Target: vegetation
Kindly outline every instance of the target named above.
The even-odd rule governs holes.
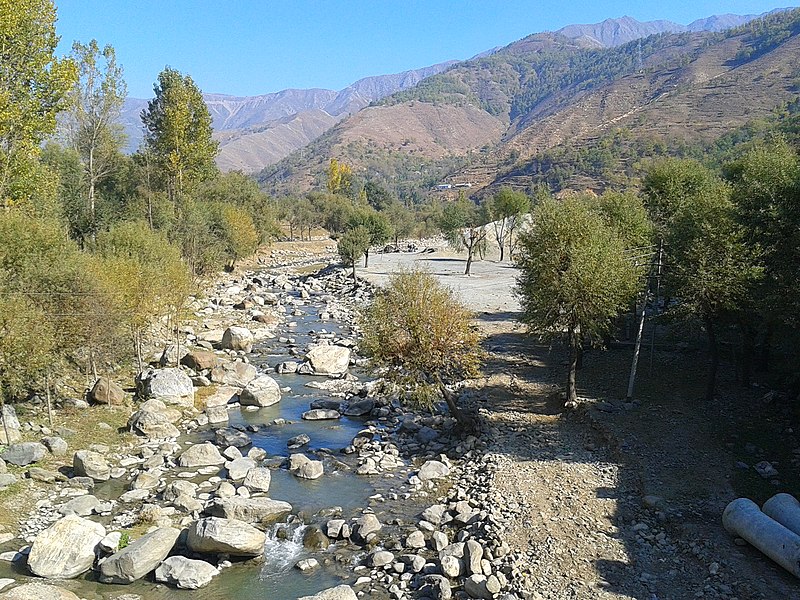
[[[463,249],[467,250],[467,259],[464,274],[469,276],[475,253],[487,237],[487,215],[477,205],[462,196],[456,202],[444,204],[439,221],[439,226],[449,243],[457,250]]]
[[[374,365],[385,369],[389,378],[407,388],[411,402],[431,408],[441,393],[452,415],[463,425],[470,426],[470,420],[457,406],[454,396],[446,386],[477,374],[481,361],[477,334],[471,325],[471,315],[454,296],[451,290],[441,285],[434,276],[421,270],[397,272],[362,315],[361,323],[363,334],[362,346],[371,357]]]
[[[492,223],[493,232],[500,251],[499,261],[504,261],[506,245],[512,252],[514,241],[514,235],[518,229],[523,216],[530,212],[531,200],[526,194],[504,187],[499,190],[486,204],[487,220]]]

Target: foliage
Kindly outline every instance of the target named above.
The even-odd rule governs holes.
[[[652,243],[653,227],[646,209],[640,196],[630,193],[623,193],[608,191],[601,196],[592,204],[608,226],[614,228],[627,249],[646,248]]]
[[[344,264],[352,268],[352,276],[355,284],[357,284],[356,271],[356,263],[365,253],[368,250],[370,242],[370,232],[365,226],[356,226],[344,233],[339,239],[337,243],[337,249],[341,259]]]
[[[348,230],[353,228],[362,227],[367,230],[369,242],[364,251],[365,262],[364,267],[368,268],[369,251],[371,246],[381,245],[388,241],[391,231],[388,219],[383,214],[378,212],[372,208],[364,207],[353,211],[348,221]]]
[[[433,275],[418,270],[393,273],[387,285],[364,312],[360,321],[363,332],[361,345],[377,367],[385,367],[389,378],[411,389],[411,400],[430,406],[435,396],[431,392],[433,387],[438,392],[440,387],[477,375],[481,362],[478,334],[471,325],[472,315],[455,297],[450,289],[441,285]]]
[[[258,246],[259,236],[252,219],[246,210],[229,204],[217,204],[218,215],[217,234],[224,246],[230,265],[234,264],[237,259],[241,259],[254,253]]]
[[[465,198],[462,194],[456,202],[449,203],[444,205],[439,219],[439,227],[450,245],[457,250],[466,249],[468,255],[465,270],[465,275],[469,275],[475,252],[485,239],[487,234],[486,223],[487,218],[485,211],[480,210],[478,206]]]
[[[56,12],[52,0],[0,0],[0,46],[3,50],[0,65],[0,206],[7,207],[31,202],[42,184],[42,173],[37,159],[42,141],[55,131],[57,113],[66,106],[68,92],[76,77],[75,65],[70,59],[56,59],[54,54],[58,40],[55,30]]]
[[[518,229],[521,218],[530,210],[531,200],[527,195],[504,186],[486,203],[487,221],[491,222],[500,252],[500,261],[504,260],[505,246],[512,246],[514,232]]]
[[[516,289],[523,311],[522,321],[542,336],[566,337],[571,353],[570,369],[567,388],[567,402],[576,402],[575,371],[584,336],[602,336],[608,331],[612,320],[632,299],[636,293],[639,270],[625,255],[625,245],[615,229],[607,225],[591,204],[591,199],[575,196],[560,201],[546,199],[535,208],[531,229],[520,236],[520,252],[517,260],[520,271]]]
[[[352,195],[353,175],[352,167],[345,163],[333,158],[330,161],[327,174],[327,190],[332,194]]]

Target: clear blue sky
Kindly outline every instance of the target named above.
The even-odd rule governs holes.
[[[667,19],[684,24],[716,13],[758,14],[777,7],[765,0],[684,0],[624,2],[616,0],[599,0],[589,3],[560,0],[523,1],[517,0],[396,0],[55,0],[58,10],[57,30],[61,38],[60,53],[67,54],[74,40],[86,42],[93,38],[113,45],[122,64],[131,97],[150,97],[157,74],[167,65],[191,75],[203,91],[239,95],[258,95],[283,89],[316,87],[340,89],[360,78],[403,71],[453,59],[466,59],[489,48],[505,45],[531,33],[556,29],[571,23],[591,23],[625,15],[641,20]]]

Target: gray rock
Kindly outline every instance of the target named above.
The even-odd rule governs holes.
[[[160,439],[175,438],[180,435],[179,430],[175,427],[167,416],[161,413],[143,410],[134,413],[130,418],[128,422],[128,426],[131,432],[141,435],[149,439]]]
[[[434,460],[428,460],[421,466],[417,475],[421,481],[433,480],[443,478],[449,475],[450,471],[449,467],[440,461]]]
[[[182,495],[187,495],[191,497],[195,497],[197,490],[197,485],[191,482],[182,480],[175,480],[167,485],[162,494],[162,498],[167,502],[171,502]]]
[[[287,442],[287,447],[290,449],[296,449],[308,444],[311,441],[309,436],[306,434],[300,434],[291,438]]]
[[[434,600],[450,600],[452,597],[452,591],[449,582],[446,577],[434,574],[430,574],[425,577],[424,581],[425,583],[421,591]]]
[[[110,479],[111,467],[102,454],[87,450],[78,450],[73,457],[73,471],[76,476],[90,477],[95,481],[106,481]]]
[[[28,583],[15,587],[7,592],[0,594],[0,600],[80,600],[78,596],[71,592],[62,588],[46,584],[34,582],[35,583]]]
[[[306,357],[316,374],[327,375],[339,375],[348,371],[351,353],[350,349],[340,346],[323,344],[315,344],[310,347]]]
[[[302,414],[302,419],[307,420],[329,420],[338,419],[342,416],[337,410],[329,409],[312,409],[303,413]]]
[[[95,548],[106,535],[105,529],[102,525],[71,514],[62,518],[40,533],[32,544],[28,559],[28,567],[36,575],[51,579],[68,579],[76,577],[90,569],[95,561]]]
[[[367,398],[349,404],[344,412],[345,416],[362,416],[369,415],[375,406],[374,400]]]
[[[406,547],[414,549],[419,549],[425,547],[426,543],[424,535],[422,531],[415,531],[410,534],[406,537],[405,543]]]
[[[0,456],[5,462],[18,466],[25,466],[39,461],[43,459],[47,452],[46,448],[43,444],[36,442],[21,442],[9,446],[4,450]]]
[[[0,409],[0,444],[8,445],[17,442],[21,439],[21,427],[14,408],[11,404],[4,404]],[[8,430],[8,440],[6,437],[6,430]]]
[[[382,527],[381,523],[374,514],[369,513],[358,518],[355,522],[352,535],[353,539],[359,543],[366,543],[369,539],[371,535],[377,533]]]
[[[255,467],[248,471],[243,481],[243,485],[252,492],[268,492],[271,482],[271,472],[268,468],[262,467]]]
[[[319,567],[319,562],[313,558],[299,560],[294,566],[302,572],[308,572],[313,570]]]
[[[102,503],[93,495],[85,495],[76,497],[58,507],[58,512],[64,516],[71,515],[76,515],[82,517],[91,516]]]
[[[256,462],[249,458],[242,457],[233,460],[226,464],[229,478],[234,481],[243,481],[248,472],[256,466]]]
[[[483,571],[481,563],[483,556],[483,549],[481,545],[474,540],[469,540],[465,543],[464,554],[465,566],[467,575],[482,575]]]
[[[203,510],[204,506],[201,502],[192,496],[185,494],[181,494],[172,501],[172,505],[179,510],[186,513],[198,513]]]
[[[299,600],[358,600],[357,596],[350,586],[346,585],[342,585],[324,590],[312,596],[305,596],[298,599]]]
[[[227,423],[229,420],[229,414],[226,406],[208,406],[204,411],[209,423],[214,424]]]
[[[168,556],[180,534],[179,530],[165,526],[143,536],[105,560],[100,567],[100,581],[106,583],[127,584],[143,577],[153,570]]]
[[[464,591],[472,598],[488,600],[492,600],[495,594],[499,593],[501,587],[497,578],[493,575],[488,578],[484,575],[474,574],[467,578],[464,582]]]
[[[65,456],[67,452],[68,448],[67,442],[60,437],[54,436],[43,437],[41,441],[53,456]]]
[[[216,387],[213,393],[207,396],[203,400],[207,408],[214,407],[223,407],[235,400],[241,390],[240,388],[230,385],[221,385]],[[237,363],[241,365],[245,363]]]
[[[101,404],[121,405],[125,399],[125,393],[122,387],[104,375],[97,380],[89,393],[89,400]]]
[[[0,473],[0,489],[4,489],[12,484],[16,483],[17,479],[16,476],[10,473]]]
[[[248,353],[252,351],[254,339],[253,334],[247,328],[236,326],[227,328],[223,334],[221,344],[221,348],[239,351],[240,350]]]
[[[266,539],[266,535],[254,527],[242,521],[213,517],[208,517],[195,522],[188,528],[187,545],[190,550],[201,553],[223,553],[235,556],[257,556],[262,553]]]
[[[222,447],[234,446],[235,447],[240,448],[248,446],[252,444],[251,438],[243,432],[231,427],[228,427],[215,430],[215,440],[216,444]]]
[[[168,405],[174,405],[184,407],[194,407],[194,388],[190,378],[181,368],[174,368],[154,369],[144,371],[137,376],[137,391],[140,397],[146,399],[157,399]]]
[[[394,561],[394,555],[390,552],[383,550],[378,550],[369,555],[367,562],[370,566],[378,568],[388,565]]]
[[[182,467],[187,468],[193,468],[203,466],[212,466],[221,465],[226,462],[215,445],[207,441],[206,443],[196,444],[189,447],[181,454],[178,460],[178,464]]]
[[[275,369],[278,374],[289,374],[297,372],[300,364],[294,361],[285,361],[278,364]]]
[[[310,480],[317,479],[324,474],[324,467],[322,462],[312,460],[302,454],[292,454],[289,458],[289,470],[297,477]]]
[[[268,375],[260,375],[249,383],[240,394],[240,403],[245,406],[252,406],[265,407],[273,405],[277,403],[281,400],[281,393],[279,385],[273,378]]]
[[[450,555],[446,555],[441,558],[440,563],[442,573],[446,576],[452,579],[460,577],[464,570],[463,567],[463,562],[457,557]]]
[[[155,580],[175,586],[180,589],[199,589],[209,584],[214,576],[219,572],[216,567],[202,560],[195,560],[179,556],[172,556],[163,561],[161,565],[155,571]]]
[[[292,506],[287,502],[275,500],[264,497],[244,498],[239,495],[215,501],[209,512],[214,516],[237,520],[252,524],[268,524],[276,521],[291,512]]]
[[[258,373],[256,369],[253,365],[239,361],[233,362],[225,362],[212,369],[211,374],[212,381],[229,386],[234,386],[238,388],[243,388],[254,379],[257,377]]]

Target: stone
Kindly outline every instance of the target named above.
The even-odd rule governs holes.
[[[370,535],[378,532],[382,527],[381,523],[374,514],[368,513],[358,518],[355,522],[352,535],[354,540],[360,543],[366,543],[370,537]]]
[[[182,495],[187,495],[193,497],[196,495],[197,489],[197,485],[188,481],[176,480],[169,483],[164,490],[162,494],[163,501],[171,502]]]
[[[213,444],[209,442],[197,444],[188,447],[178,458],[178,465],[184,468],[193,468],[203,466],[213,466],[225,464],[225,460],[221,455],[217,447]]]
[[[225,362],[212,369],[211,374],[212,381],[229,386],[233,386],[239,388],[243,388],[254,379],[258,376],[257,370],[253,365],[239,361],[233,362]]]
[[[257,556],[262,554],[267,535],[243,521],[213,517],[208,517],[195,522],[188,528],[187,547],[192,551],[202,553],[223,553],[235,556]]]
[[[10,473],[0,473],[0,489],[4,489],[9,486],[17,482],[16,476]]]
[[[431,506],[423,511],[422,514],[422,518],[436,525],[442,524],[441,523],[444,515],[447,509],[444,505],[440,504],[436,504]]]
[[[358,597],[351,587],[347,585],[342,585],[324,590],[312,596],[305,596],[298,599],[299,600],[358,600]]]
[[[33,463],[41,461],[45,456],[47,452],[46,448],[43,444],[36,442],[21,442],[10,445],[4,450],[0,456],[5,462],[18,466],[26,466]]]
[[[390,552],[383,550],[379,550],[374,552],[369,556],[367,561],[370,566],[378,568],[388,565],[394,561],[394,555]]]
[[[450,474],[450,469],[442,462],[435,460],[428,460],[421,466],[417,475],[422,482],[443,478]]]
[[[431,540],[433,549],[437,552],[439,552],[445,548],[449,543],[448,537],[446,533],[439,531],[434,531],[431,535]]]
[[[192,513],[201,512],[205,506],[201,502],[192,496],[185,494],[180,495],[172,501],[172,505],[179,510],[186,513]]]
[[[138,435],[141,435],[149,439],[165,439],[178,437],[180,433],[167,416],[161,413],[143,410],[134,413],[130,418],[128,422],[128,427],[130,431]]]
[[[245,327],[234,326],[227,328],[223,334],[221,345],[222,349],[241,351],[248,353],[252,351],[254,339],[253,334]]]
[[[109,553],[113,553],[117,551],[121,540],[122,533],[118,531],[113,532],[109,533],[99,542],[99,547],[104,551]]]
[[[46,584],[34,582],[35,583],[27,583],[13,588],[7,592],[0,594],[0,600],[81,600],[76,594],[62,588]]]
[[[21,427],[14,408],[11,404],[4,404],[0,409],[0,444],[6,445],[15,443],[21,440]],[[6,430],[8,433],[8,439],[6,436]]]
[[[194,348],[182,357],[180,363],[195,371],[199,372],[212,369],[219,364],[220,358],[213,352],[198,348]]]
[[[297,372],[300,364],[294,361],[285,361],[278,364],[275,369],[278,374],[291,374]]]
[[[302,413],[302,419],[307,420],[329,420],[338,419],[342,416],[337,410],[317,408]]]
[[[231,385],[220,385],[215,387],[212,393],[204,397],[203,401],[205,404],[206,408],[222,406],[223,407],[232,402],[235,401],[241,389]]]
[[[271,482],[271,473],[270,469],[263,467],[256,467],[250,469],[244,477],[243,484],[246,488],[253,492],[268,492]]]
[[[99,404],[121,405],[125,399],[125,393],[122,387],[106,376],[102,376],[96,380],[88,395],[89,400]]]
[[[58,512],[64,516],[71,515],[76,515],[82,517],[90,516],[97,510],[101,503],[94,495],[83,495],[75,498],[58,507]]]
[[[458,558],[451,555],[446,555],[441,558],[440,563],[442,573],[449,578],[454,579],[460,577],[463,571],[463,562]]]
[[[90,477],[95,481],[106,481],[110,479],[111,467],[102,454],[88,450],[78,450],[73,457],[73,471],[76,476]]]
[[[464,580],[464,591],[472,598],[488,600],[492,600],[495,594],[500,592],[501,587],[497,578],[493,575],[488,578],[481,574],[474,574]]]
[[[434,574],[425,576],[422,591],[434,600],[450,600],[452,597],[452,591],[449,582],[446,577]]]
[[[481,575],[483,572],[481,561],[483,557],[483,549],[481,545],[474,540],[469,540],[465,543],[464,552],[464,557],[466,572],[467,575]]]
[[[134,480],[131,484],[131,490],[144,489],[154,489],[158,487],[160,479],[158,475],[148,472],[141,472]]]
[[[231,427],[217,429],[215,432],[215,440],[216,444],[222,447],[234,446],[235,447],[240,448],[248,446],[252,444],[251,438],[243,432]]]
[[[54,436],[43,437],[41,441],[42,443],[53,456],[65,456],[67,452],[68,448],[67,442],[60,437]]]
[[[289,470],[297,477],[310,480],[317,479],[324,474],[324,467],[322,462],[312,460],[302,454],[292,454],[289,458]]]
[[[425,547],[426,543],[424,535],[422,531],[415,531],[410,534],[406,537],[405,543],[406,547],[414,549],[419,549]]]
[[[273,378],[268,375],[260,375],[249,383],[242,391],[240,395],[240,403],[244,406],[252,406],[265,407],[273,405],[277,403],[281,400],[281,393],[279,385]]]
[[[362,416],[369,415],[375,407],[375,401],[369,398],[365,398],[349,404],[345,410],[343,415],[350,416]]]
[[[154,573],[156,581],[169,584],[181,589],[198,589],[207,586],[219,572],[216,567],[204,561],[191,559],[181,556],[172,556],[163,561]]]
[[[105,560],[100,566],[99,580],[104,583],[127,584],[143,577],[152,571],[168,556],[175,544],[180,534],[180,530],[169,527],[163,527],[155,530],[134,541]]]
[[[191,380],[187,373],[181,369],[176,367],[158,369],[152,369],[144,371],[137,376],[136,382],[138,395],[144,399],[157,399],[168,405],[172,405],[189,408],[194,406],[194,388]]]
[[[308,444],[311,440],[307,434],[300,434],[291,438],[287,442],[287,447],[290,449],[296,449]]]
[[[313,570],[319,567],[319,562],[313,558],[303,559],[297,562],[294,566],[302,572],[308,572]]]
[[[249,458],[242,457],[233,460],[226,464],[229,478],[234,481],[243,481],[248,472],[256,466],[256,462]]]
[[[91,569],[95,559],[95,548],[106,535],[105,529],[102,525],[71,514],[62,518],[46,529],[38,534],[32,545],[28,558],[28,568],[37,576],[52,579],[68,579],[73,578]]]
[[[351,353],[350,349],[340,346],[324,344],[312,344],[307,354],[306,358],[310,364],[315,374],[326,375],[340,375],[346,373],[349,367]]]
[[[226,406],[209,406],[204,411],[209,423],[212,424],[216,424],[227,423],[229,420],[229,414]]]
[[[211,515],[228,519],[233,519],[252,524],[269,524],[276,521],[291,512],[292,506],[287,502],[275,500],[264,497],[245,498],[237,495],[226,499],[216,500],[209,511]]]
[[[318,525],[310,525],[306,530],[303,537],[303,544],[306,549],[313,551],[318,551],[327,549],[330,544],[330,540],[321,529]]]

